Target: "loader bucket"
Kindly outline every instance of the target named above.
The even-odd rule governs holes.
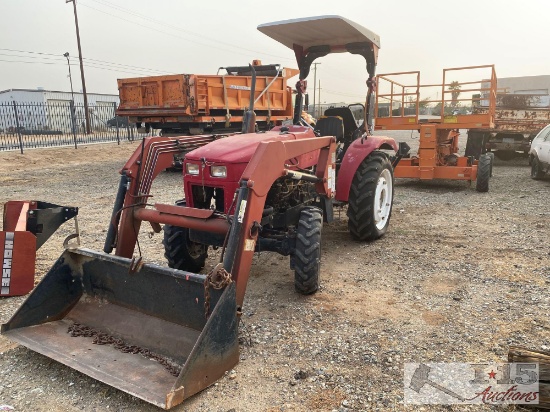
[[[74,249],[65,251],[11,319],[1,327],[2,334],[14,341],[105,383],[167,410],[212,384],[238,363],[238,323],[235,284],[231,283],[221,291],[210,288],[210,316],[206,320],[204,281],[206,276],[162,267],[151,264],[135,265],[128,259],[83,249]]]

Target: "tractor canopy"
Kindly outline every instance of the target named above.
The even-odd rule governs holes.
[[[342,17],[333,15],[328,15],[286,20],[263,24],[258,26],[258,30],[275,40],[290,48],[294,51],[300,72],[299,82],[295,85],[297,93],[294,111],[294,124],[300,124],[303,105],[302,97],[306,92],[307,84],[305,80],[309,74],[311,66],[314,60],[332,53],[347,52],[360,55],[365,58],[369,78],[367,82],[368,91],[364,117],[367,124],[360,126],[366,131],[372,131],[372,108],[374,104],[374,79],[380,40],[379,36],[361,25]]]
[[[376,34],[363,26],[340,16],[332,15],[327,15],[286,20],[262,24],[258,26],[258,30],[289,48],[294,50],[300,71],[300,79],[305,79],[309,73],[312,62],[317,58],[332,53],[347,52],[364,55],[369,73],[373,77],[377,58],[377,52],[380,47],[380,37]]]

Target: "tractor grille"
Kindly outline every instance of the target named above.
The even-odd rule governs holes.
[[[193,185],[192,190],[193,204],[195,208],[208,209],[214,209],[222,213],[225,213],[224,193],[224,189],[219,187],[214,187],[198,185]]]

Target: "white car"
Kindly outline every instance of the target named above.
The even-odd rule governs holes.
[[[532,141],[529,156],[529,163],[531,166],[531,177],[534,179],[539,179],[549,172],[550,164],[550,124],[540,131]]]

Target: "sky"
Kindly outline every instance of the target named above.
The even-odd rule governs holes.
[[[443,68],[495,64],[497,77],[505,77],[550,74],[549,31],[550,0],[454,0],[343,0],[338,2],[322,0],[237,1],[215,0],[189,1],[179,0],[77,0],[77,4],[87,92],[117,94],[117,78],[180,73],[215,74],[220,66],[246,65],[254,59],[260,59],[264,63],[279,63],[286,67],[297,67],[292,51],[257,31],[258,24],[287,19],[323,15],[340,15],[361,24],[380,36],[381,44],[378,60],[377,73],[387,73],[420,70],[422,83],[441,83]],[[70,91],[68,68],[63,53],[69,52],[75,92],[81,89],[73,6],[63,0],[0,0],[0,90],[20,88]],[[321,84],[320,95],[323,102],[351,102],[364,100],[367,75],[363,57],[344,54],[335,54],[318,59],[317,78]],[[311,95],[313,86],[313,72],[309,78],[308,89]]]

